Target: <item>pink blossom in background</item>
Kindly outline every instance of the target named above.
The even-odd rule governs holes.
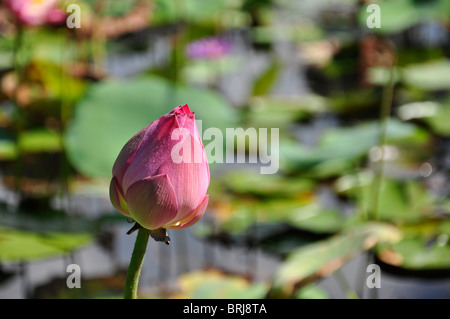
[[[66,18],[66,13],[61,9],[57,8],[58,0],[6,0],[9,7],[15,14],[19,21],[27,25],[34,26],[38,26],[46,24],[58,25],[63,23]]]
[[[52,8],[48,11],[47,18],[47,23],[53,25],[59,25],[63,24],[66,20],[67,17],[66,12],[58,8]]]
[[[186,51],[188,57],[192,59],[213,59],[222,57],[230,53],[231,49],[231,43],[227,40],[219,38],[214,37],[210,37],[195,41],[189,44]]]
[[[206,193],[210,182],[209,168],[204,148],[195,121],[195,114],[189,110],[188,105],[180,105],[170,112],[142,129],[127,142],[119,154],[113,167],[113,176],[110,186],[110,196],[113,206],[123,214],[131,217],[143,227],[152,230],[160,228],[182,229],[193,225],[202,217],[206,209],[209,197]],[[200,159],[190,162],[174,162],[172,150],[181,143],[183,145],[189,145],[193,158]],[[172,132],[183,129],[189,133],[180,140],[172,139]]]

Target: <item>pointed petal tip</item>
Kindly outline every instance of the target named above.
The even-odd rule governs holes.
[[[189,104],[184,104],[186,105],[180,105],[183,112],[187,114],[188,114],[192,113],[188,105]]]
[[[182,105],[179,105],[172,110],[172,111],[168,113],[172,115],[186,114],[188,115],[192,113],[188,105],[186,104]]]

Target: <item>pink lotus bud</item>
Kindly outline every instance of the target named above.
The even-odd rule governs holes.
[[[181,105],[147,126],[140,131],[127,142],[119,154],[113,167],[113,176],[110,186],[110,199],[115,208],[125,215],[131,217],[143,227],[152,230],[160,228],[181,229],[191,226],[197,222],[205,212],[209,197],[206,193],[210,182],[210,174],[205,151],[195,121],[195,114],[189,110],[188,105]]]

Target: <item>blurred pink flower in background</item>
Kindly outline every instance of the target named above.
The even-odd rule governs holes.
[[[186,53],[189,58],[194,59],[211,59],[220,58],[230,53],[231,49],[231,43],[227,40],[220,38],[212,37],[208,37],[190,43],[187,47]]]
[[[152,230],[160,228],[182,229],[193,225],[202,217],[208,204],[209,197],[206,193],[210,182],[209,168],[204,148],[195,121],[195,114],[189,110],[188,105],[181,105],[147,126],[140,131],[127,142],[119,154],[113,167],[113,176],[110,186],[110,196],[113,206],[123,214],[131,217],[143,227]],[[193,161],[173,161],[173,148],[182,144],[184,153],[186,147],[191,150]],[[173,132],[177,133],[183,131],[179,129],[184,129],[185,135],[182,140],[172,139]]]
[[[27,25],[34,26],[38,26],[46,24],[57,25],[61,24],[65,21],[66,17],[66,13],[61,9],[57,7],[59,0],[5,0],[11,10],[15,13],[19,21]]]

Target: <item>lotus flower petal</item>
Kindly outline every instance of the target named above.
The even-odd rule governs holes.
[[[122,185],[125,192],[135,181],[143,179],[149,176],[157,175],[156,172],[163,162],[170,159],[171,150],[177,142],[171,139],[171,135],[174,128],[177,127],[175,116],[168,117],[164,116],[153,123],[143,137],[141,142],[135,153],[133,155],[129,160],[129,164],[126,168],[123,177]]]
[[[166,228],[173,229],[183,229],[191,226],[198,222],[201,218],[205,212],[208,205],[209,197],[209,195],[206,195],[204,199],[197,208],[190,213],[187,218],[172,225],[166,226]]]
[[[185,162],[179,159],[177,161],[178,163],[174,163],[172,160],[164,162],[158,170],[158,174],[167,174],[174,187],[177,198],[179,211],[176,217],[177,220],[182,220],[202,201],[206,193],[210,180],[209,170],[203,147],[190,135],[185,138],[181,146],[185,151],[190,145],[191,153],[191,162]],[[203,160],[199,163],[195,163],[194,160],[196,157]]]
[[[176,216],[178,209],[177,198],[173,187],[167,175],[163,174],[147,178],[137,182],[130,186],[126,194],[126,198],[130,212],[135,220],[142,226],[150,230],[159,228],[171,220]]]
[[[149,130],[150,132],[154,122],[141,130],[130,139],[124,146],[120,152],[114,164],[113,169],[113,176],[117,178],[120,183],[121,183],[124,175],[126,171],[138,150],[139,150],[144,138]]]
[[[111,180],[109,192],[111,201],[113,205],[118,211],[127,216],[131,216],[131,215],[128,211],[127,203],[125,199],[122,191],[117,183],[117,179],[115,177]]]

